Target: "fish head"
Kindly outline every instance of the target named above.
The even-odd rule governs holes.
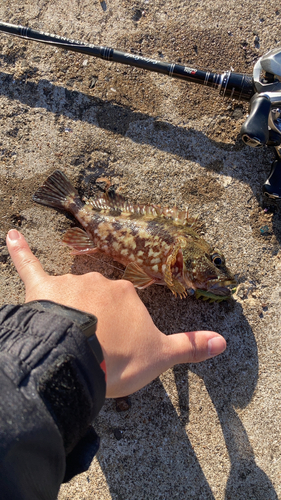
[[[214,299],[217,297],[230,297],[233,293],[232,289],[236,283],[235,277],[225,263],[225,259],[223,254],[219,249],[212,247],[201,238],[200,240],[189,242],[182,250],[183,261],[182,278],[188,292],[192,294],[196,291],[205,291],[204,295]]]

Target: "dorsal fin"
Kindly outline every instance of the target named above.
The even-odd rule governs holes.
[[[128,216],[133,215],[137,217],[143,217],[147,219],[153,219],[158,217],[162,217],[166,219],[172,219],[177,225],[187,225],[193,227],[197,227],[197,218],[188,218],[188,208],[182,211],[175,207],[174,208],[164,207],[154,204],[133,204],[127,201],[123,196],[116,194],[109,196],[108,194],[104,194],[101,198],[90,198],[84,201],[95,209],[100,211],[117,212],[121,215]]]
[[[109,211],[118,212],[125,215],[148,216],[156,217],[161,215],[161,208],[155,205],[149,205],[133,204],[129,202],[119,194],[109,195],[105,193],[101,198],[92,198],[85,200],[85,204],[90,204],[94,209]]]

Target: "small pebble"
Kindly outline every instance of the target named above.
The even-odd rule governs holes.
[[[118,429],[114,429],[114,435],[115,437],[118,441],[121,440],[122,436],[122,431]]]
[[[98,77],[94,76],[93,76],[90,83],[89,87],[90,89],[94,88],[98,79]]]
[[[269,229],[270,228],[266,225],[260,228],[260,230],[261,234],[263,235],[267,233],[268,233]]]
[[[100,0],[100,4],[104,12],[105,11],[107,10],[107,6],[105,1],[103,0],[102,1]]]
[[[117,398],[115,399],[116,407],[116,411],[119,412],[127,411],[130,409],[131,405],[130,399],[127,395],[127,397],[123,397]]]

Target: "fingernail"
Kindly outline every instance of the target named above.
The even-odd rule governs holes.
[[[13,229],[9,231],[8,234],[9,239],[12,241],[18,240],[20,236],[20,234],[17,230]]]
[[[208,340],[208,353],[210,357],[212,357],[217,355],[221,353],[225,350],[226,346],[225,340],[221,337],[216,336]]]

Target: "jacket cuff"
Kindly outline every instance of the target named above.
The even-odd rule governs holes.
[[[11,356],[18,359],[18,363],[13,372],[8,366],[9,376],[13,378],[13,382],[19,387],[25,386],[25,390],[32,394],[36,391],[45,405],[57,426],[62,437],[66,454],[70,453],[85,433],[104,403],[106,386],[105,373],[103,369],[102,352],[96,336],[92,333],[94,341],[91,346],[83,332],[83,326],[94,318],[86,313],[45,301],[38,301],[18,306],[6,306],[0,310],[0,349],[6,351]],[[81,328],[77,319],[80,314]]]
[[[77,309],[47,300],[40,300],[36,301],[31,301],[25,304],[35,309],[41,311],[48,311],[63,317],[72,321],[78,326],[86,338],[89,345],[100,366],[105,374],[105,381],[106,379],[106,366],[102,350],[96,335],[97,321],[96,316]]]

